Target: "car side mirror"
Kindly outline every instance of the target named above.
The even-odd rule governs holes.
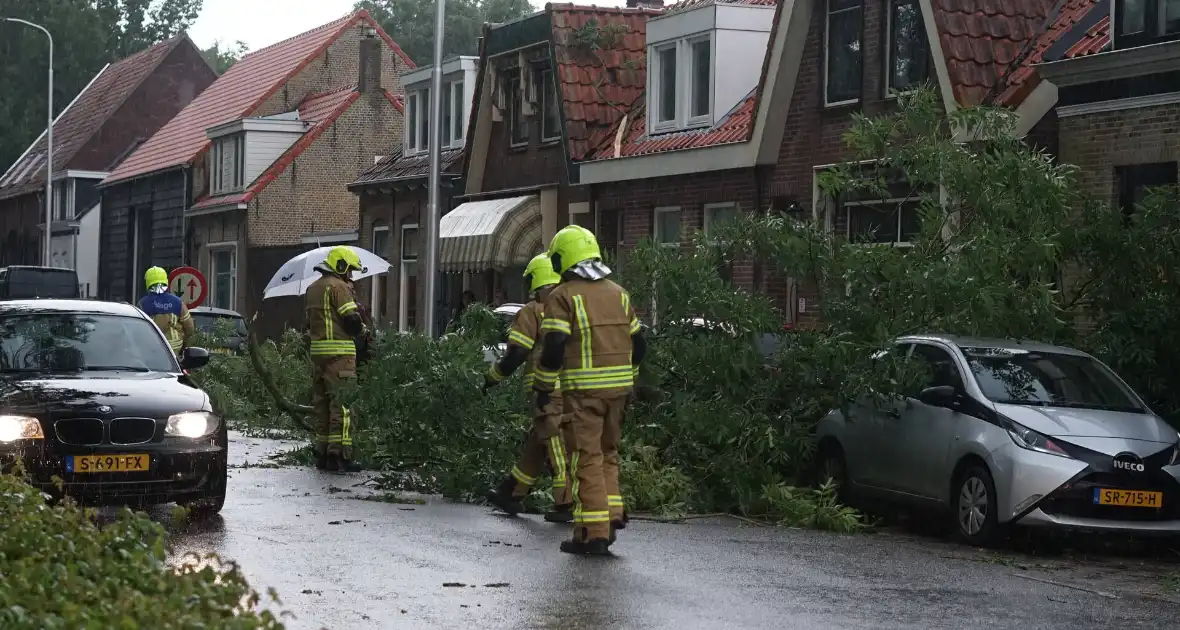
[[[929,405],[943,407],[950,407],[954,401],[957,393],[955,387],[945,385],[925,388],[921,391],[918,398],[922,402]]]
[[[180,362],[181,367],[186,370],[195,370],[204,367],[210,361],[210,355],[209,351],[203,348],[195,347],[184,348]]]

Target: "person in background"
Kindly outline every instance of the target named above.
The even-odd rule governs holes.
[[[148,315],[164,334],[173,352],[179,355],[196,333],[195,325],[189,312],[180,297],[168,292],[169,281],[167,272],[163,268],[156,266],[148,269],[145,273],[145,283],[148,293],[140,299],[138,306],[143,312]]]
[[[354,472],[361,468],[352,461],[351,414],[340,398],[342,385],[355,379],[357,353],[356,338],[367,332],[352,290],[351,273],[363,269],[357,252],[346,245],[332,248],[322,263],[315,268],[322,275],[308,287],[305,296],[305,320],[310,341],[309,349],[313,365],[313,388],[316,441],[315,446],[316,466],[323,471]]]
[[[522,501],[529,493],[548,462],[552,474],[554,508],[545,515],[545,521],[567,523],[573,519],[571,494],[568,482],[568,460],[565,437],[561,433],[570,429],[565,420],[559,381],[551,394],[548,406],[534,411],[533,423],[526,437],[519,461],[508,473],[496,489],[487,495],[488,501],[511,516],[523,511]],[[507,351],[498,364],[492,366],[485,377],[484,392],[509,376],[522,364],[525,368],[524,384],[527,391],[532,389],[534,368],[542,347],[537,342],[543,317],[543,301],[562,279],[554,270],[547,254],[541,254],[531,261],[523,274],[533,299],[517,313],[508,335]]]

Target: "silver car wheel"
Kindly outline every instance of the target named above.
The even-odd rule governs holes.
[[[970,536],[976,536],[983,528],[987,518],[988,502],[988,496],[986,487],[983,481],[974,475],[966,479],[962,485],[958,505],[958,517],[959,525],[963,532]]]

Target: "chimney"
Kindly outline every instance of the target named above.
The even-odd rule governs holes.
[[[658,10],[663,8],[664,4],[663,0],[627,0],[626,5],[629,8],[641,8],[654,9]]]
[[[359,71],[358,90],[362,93],[374,92],[381,88],[381,81],[382,45],[375,28],[368,24],[363,24],[359,50]]]

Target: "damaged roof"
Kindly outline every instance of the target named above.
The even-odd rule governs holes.
[[[996,97],[995,102],[1007,105],[1019,103],[1039,84],[1040,78],[1035,69],[1036,64],[1057,61],[1096,54],[1109,49],[1112,41],[1111,36],[1110,3],[1105,0],[1065,0],[1031,47],[1026,58],[1009,76]]]

